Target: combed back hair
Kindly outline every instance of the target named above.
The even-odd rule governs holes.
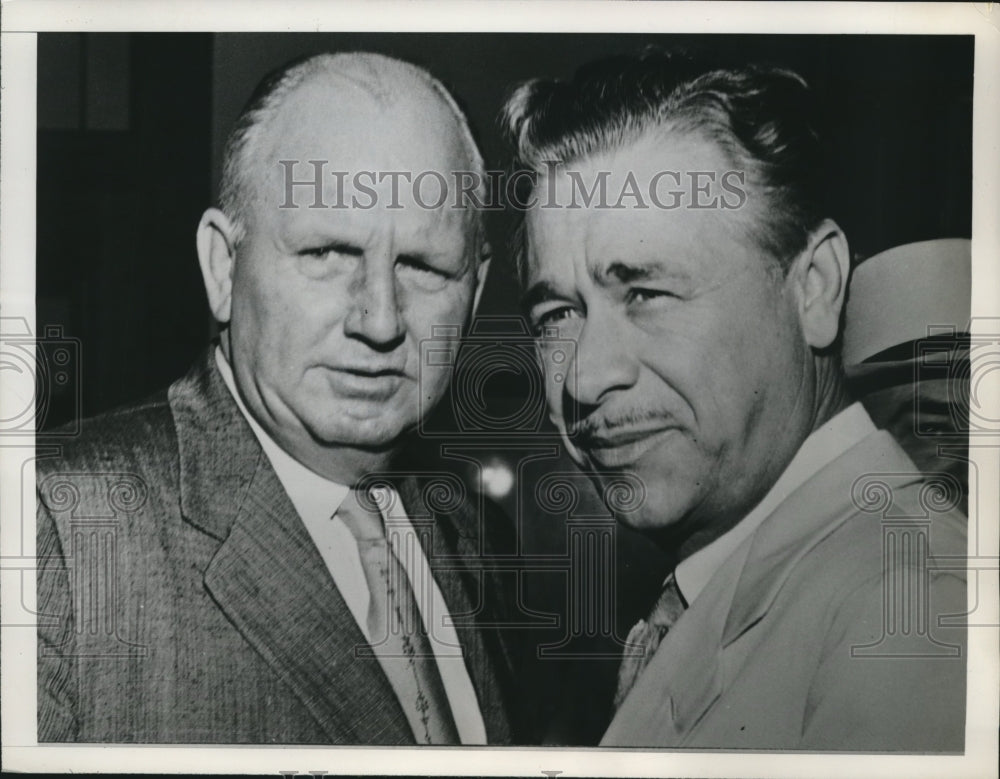
[[[325,74],[338,74],[359,82],[379,100],[388,104],[400,96],[400,86],[393,83],[393,78],[403,74],[423,83],[443,101],[453,115],[475,172],[485,181],[484,162],[466,115],[448,89],[426,70],[407,62],[372,52],[321,53],[296,59],[267,74],[257,85],[237,119],[225,143],[219,199],[219,207],[233,223],[235,244],[245,236],[256,185],[260,175],[260,139],[290,94],[313,77]],[[477,241],[481,241],[483,232],[481,219],[476,217]]]
[[[721,146],[736,170],[745,171],[748,195],[767,198],[752,235],[764,252],[775,258],[782,272],[805,246],[809,235],[822,219],[822,155],[819,138],[813,126],[810,90],[802,77],[790,70],[762,65],[726,67],[688,53],[649,49],[640,55],[614,57],[582,66],[570,81],[534,79],[518,87],[508,100],[500,116],[505,133],[515,148],[514,168],[543,172],[549,164],[572,163],[624,147],[652,131],[661,131],[666,144],[670,133],[701,134]],[[524,276],[523,230],[519,230],[513,247],[520,274]],[[520,202],[527,202],[528,192],[520,193]]]

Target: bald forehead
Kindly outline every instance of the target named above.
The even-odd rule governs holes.
[[[303,83],[316,79],[326,78],[332,87],[338,82],[346,89],[353,88],[365,93],[371,98],[384,103],[408,97],[421,92],[425,92],[446,107],[447,103],[428,74],[405,62],[370,53],[346,53],[320,57],[315,60],[310,74]]]
[[[236,242],[291,203],[351,204],[352,208],[372,201],[371,180],[379,181],[376,211],[412,208],[414,197],[407,184],[419,175],[431,175],[429,190],[421,188],[420,211],[438,195],[433,183],[472,172],[482,180],[484,173],[483,161],[464,115],[444,86],[423,69],[379,54],[361,53],[318,55],[286,70],[246,116],[251,119],[243,130],[230,136],[222,184],[222,206],[234,218]],[[481,237],[481,216],[477,209],[462,207],[460,217]]]
[[[358,153],[378,144],[388,149],[409,147],[416,157],[433,157],[427,161],[467,168],[475,167],[478,155],[463,119],[440,85],[426,73],[407,63],[372,54],[343,54],[321,57],[310,63],[304,76],[281,100],[270,120],[262,129],[265,140],[261,153],[270,150],[267,139],[287,148],[293,139],[302,152],[338,152],[346,164],[356,165]]]

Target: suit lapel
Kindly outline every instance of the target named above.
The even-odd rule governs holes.
[[[921,479],[916,468],[888,432],[879,431],[865,438],[822,470],[792,494],[761,524],[754,535],[734,552],[663,641],[632,694],[627,697],[610,726],[601,744],[641,746],[682,746],[700,720],[720,698],[726,683],[725,648],[760,624],[798,561],[846,520],[858,512],[863,497],[853,493],[863,488],[857,474],[867,472],[872,478],[893,488]]]
[[[605,746],[680,746],[684,739],[722,694],[723,676],[720,666],[719,646],[739,574],[741,560],[731,559],[734,565],[722,568],[665,637],[640,678],[617,712],[601,742]]]
[[[881,496],[884,488],[888,497],[896,489],[921,480],[921,473],[889,433],[878,431],[868,436],[828,465],[786,499],[761,525],[752,538],[747,557],[722,637],[722,647],[727,646],[760,621],[767,613],[795,565],[818,544],[863,507],[865,502]]]
[[[188,521],[222,542],[205,572],[205,585],[227,618],[298,697],[332,742],[351,743],[412,743],[411,731],[385,676],[375,660],[355,658],[354,649],[366,642],[281,484],[221,378],[210,353],[197,370],[170,389],[180,448],[182,511]]]
[[[472,504],[464,503],[447,514],[433,512],[424,501],[422,484],[415,476],[407,476],[398,480],[396,485],[408,517],[417,531],[434,576],[453,620],[462,649],[466,668],[474,685],[486,728],[488,741],[492,744],[510,742],[510,733],[507,712],[498,678],[496,661],[502,661],[502,647],[489,626],[484,624],[484,607],[489,585],[486,570],[473,570],[470,565],[484,556],[479,531],[479,516]]]

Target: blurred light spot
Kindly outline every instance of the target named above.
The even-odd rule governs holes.
[[[512,471],[502,463],[495,462],[483,467],[482,472],[482,482],[484,490],[489,496],[495,499],[505,498],[510,492],[514,483],[514,477]]]

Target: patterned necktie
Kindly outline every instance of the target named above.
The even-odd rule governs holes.
[[[336,512],[355,538],[370,595],[367,623],[370,644],[394,690],[418,743],[435,744],[456,744],[460,742],[437,665],[406,571],[387,541],[385,527],[375,501],[369,494],[361,495],[352,489]]]
[[[614,700],[614,710],[618,709],[652,658],[663,638],[688,606],[678,588],[674,574],[672,572],[665,582],[660,596],[646,620],[639,619],[628,635],[627,643],[640,646],[642,650],[640,654],[624,655],[619,669],[618,684]]]

